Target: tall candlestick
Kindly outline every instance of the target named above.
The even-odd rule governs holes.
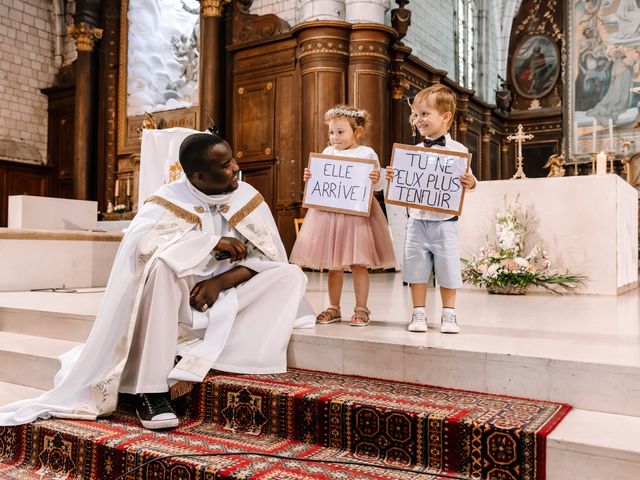
[[[613,146],[613,122],[611,118],[608,120],[609,134],[609,151],[614,151]]]
[[[131,179],[127,178],[126,191],[126,195],[129,196],[130,196],[130,180]]]
[[[596,150],[596,127],[597,129],[596,119],[594,118],[592,122],[592,152],[595,152]]]
[[[114,195],[116,199],[118,198],[119,194],[119,181],[120,180],[116,179],[115,184],[115,190]]]
[[[597,155],[596,170],[596,174],[598,175],[602,175],[606,174],[607,166],[607,158],[606,154],[602,151]]]

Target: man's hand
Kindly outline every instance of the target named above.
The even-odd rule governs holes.
[[[306,183],[311,177],[311,172],[309,168],[305,168],[304,171],[303,175],[303,179]]]
[[[370,177],[374,184],[377,183],[380,178],[380,170],[376,168],[374,168],[370,173],[369,177]]]
[[[460,176],[461,183],[464,188],[471,189],[475,187],[476,183],[475,177],[471,174],[469,173],[465,173]]]
[[[214,250],[222,252],[228,252],[230,255],[230,261],[232,262],[242,260],[246,258],[248,253],[247,247],[244,243],[237,239],[232,237],[228,237],[222,236],[218,243],[214,248]]]
[[[390,181],[393,177],[393,169],[391,166],[387,166],[386,168],[385,175],[386,180]]]
[[[256,272],[244,266],[238,266],[212,278],[196,284],[190,293],[190,304],[192,308],[201,311],[205,311],[210,308],[218,298],[222,291],[235,287],[242,283],[247,281],[254,276]]]
[[[220,276],[217,276],[199,283],[193,288],[190,294],[190,303],[191,307],[199,311],[205,311],[212,306],[217,299],[223,289],[222,286],[222,282]]]

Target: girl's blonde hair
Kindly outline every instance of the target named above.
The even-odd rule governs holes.
[[[324,117],[326,122],[336,118],[343,118],[347,119],[354,132],[357,127],[362,127],[365,132],[369,122],[369,114],[366,110],[343,104],[337,104],[326,112]]]

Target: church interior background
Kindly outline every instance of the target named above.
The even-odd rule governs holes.
[[[399,282],[372,275],[372,298],[381,322],[362,337],[342,325],[329,333],[294,335],[288,354],[292,367],[562,402],[575,408],[547,439],[547,479],[633,479],[640,473],[640,305],[638,294],[638,198],[640,171],[640,6],[630,0],[183,0],[0,0],[0,227],[9,226],[9,196],[21,195],[97,201],[99,228],[134,218],[140,201],[140,145],[143,130],[185,127],[203,130],[215,124],[228,140],[246,181],[258,189],[270,207],[288,252],[296,239],[296,220],[304,217],[302,172],[310,153],[319,152],[328,144],[323,112],[340,102],[366,109],[374,120],[364,142],[378,153],[382,166],[388,165],[394,143],[414,144],[421,139],[409,123],[411,99],[423,88],[442,82],[457,96],[457,110],[451,128],[452,137],[470,148],[472,169],[480,183],[476,201],[465,205],[469,222],[460,221],[462,247],[478,247],[488,234],[486,217],[494,218],[506,194],[535,206],[542,237],[559,257],[555,263],[589,275],[590,283],[578,296],[554,297],[538,292],[517,299],[463,291],[459,310],[470,324],[460,340],[430,340],[428,345],[391,331],[405,314],[408,293]],[[51,367],[37,361],[25,367],[32,377],[44,379],[31,384],[0,366],[0,385],[20,385],[32,393],[49,388],[57,355],[85,337],[101,297],[89,294],[82,305],[64,307],[65,300],[19,296],[17,291],[58,286],[104,287],[119,238],[114,227],[97,242],[90,232],[74,232],[74,238],[0,228],[0,337],[0,359],[6,363],[17,357],[10,347],[19,334],[53,337]],[[9,241],[35,242],[49,235],[48,240],[94,242],[92,247],[73,247],[77,260],[42,263],[59,276],[28,267],[29,279],[18,276],[25,253]],[[26,328],[18,318],[46,317],[26,312],[38,301],[43,312],[74,319],[55,333],[40,325]],[[326,302],[323,273],[310,272],[309,295],[315,308]],[[52,279],[75,275],[82,258],[96,263],[94,272],[54,285]],[[520,148],[525,172],[530,180],[513,180]],[[598,152],[606,154],[606,177],[595,175]],[[548,177],[579,177],[579,182],[561,184]],[[533,137],[523,143],[512,141],[520,129]],[[58,247],[33,245],[54,256]],[[422,374],[427,363],[442,371]],[[169,175],[180,173],[178,163],[169,167]],[[545,478],[522,475],[489,478]]]

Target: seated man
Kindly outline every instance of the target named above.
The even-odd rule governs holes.
[[[138,395],[138,417],[143,426],[151,429],[176,427],[179,422],[169,400],[170,387],[176,389],[184,382],[200,382],[211,368],[236,373],[276,373],[286,371],[286,349],[294,326],[313,326],[313,313],[307,303],[300,309],[307,279],[298,267],[289,264],[273,218],[261,195],[251,186],[237,180],[238,166],[227,143],[216,134],[196,133],[186,138],[180,146],[179,160],[187,177],[160,188],[142,207],[129,227],[118,252],[97,319],[85,345],[66,354],[52,390],[33,400],[22,401],[0,408],[0,425],[11,425],[29,422],[38,417],[54,417],[91,419],[114,412],[119,392]]]

